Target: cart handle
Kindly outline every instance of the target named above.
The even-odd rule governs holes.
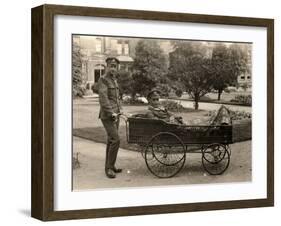
[[[117,117],[122,118],[126,123],[127,121],[130,116],[131,115],[128,115],[123,113],[119,113],[118,112]]]
[[[128,143],[129,141],[129,134],[128,123],[128,119],[130,116],[130,114],[118,113],[117,116],[118,118],[122,118],[124,120],[126,127],[126,137]]]

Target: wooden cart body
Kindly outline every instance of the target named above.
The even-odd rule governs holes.
[[[162,120],[155,119],[139,118],[135,118],[131,117],[133,118],[128,118],[127,133],[127,139],[128,143],[146,144],[150,141],[152,137],[161,132],[168,132],[177,135],[184,144],[206,144],[217,143],[228,144],[232,143],[232,125],[181,125],[176,124],[168,123]],[[160,142],[167,143],[174,142],[174,140],[169,140],[165,139]]]
[[[173,124],[162,120],[134,117],[129,117],[126,121],[126,126],[127,142],[140,145],[143,149],[142,153],[147,166],[151,173],[160,178],[166,178],[175,176],[183,167],[186,160],[186,153],[202,153],[202,165],[207,172],[212,175],[218,175],[223,173],[229,166],[231,152],[229,146],[232,142],[232,125],[195,125]]]

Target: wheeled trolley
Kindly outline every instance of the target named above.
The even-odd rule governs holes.
[[[231,152],[229,146],[232,142],[232,125],[210,125],[206,126],[198,125],[181,125],[168,123],[162,120],[136,117],[128,117],[126,120],[126,126],[127,142],[140,145],[143,149],[143,156],[150,172],[160,178],[169,178],[174,176],[183,168],[186,158],[186,153],[198,153],[202,155],[202,163],[205,170],[212,175],[219,175],[225,172],[229,165]]]

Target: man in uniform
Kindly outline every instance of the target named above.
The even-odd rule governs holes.
[[[115,167],[115,163],[117,158],[118,148],[119,150],[120,139],[118,134],[119,120],[118,115],[121,111],[121,107],[119,99],[119,88],[117,83],[117,79],[119,60],[113,57],[110,57],[106,59],[107,66],[105,75],[100,78],[98,83],[99,93],[100,111],[99,116],[106,131],[107,135],[106,160],[105,158],[105,173],[108,178],[116,178],[116,173],[120,173],[122,170]]]

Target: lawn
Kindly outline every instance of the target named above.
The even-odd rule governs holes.
[[[240,92],[236,91],[238,92],[232,92],[228,93],[224,92],[221,94],[221,101],[230,101],[230,100],[235,98],[236,95],[249,95],[252,93],[250,92]],[[210,92],[212,93],[208,93],[203,97],[200,99],[204,100],[212,100],[216,101],[218,97],[218,94],[216,93]],[[182,99],[191,99],[191,98],[188,94],[184,94],[183,96],[182,94]]]
[[[230,101],[230,100],[235,98],[235,96],[240,95],[249,95],[252,93],[250,92],[232,92],[228,93],[224,92],[221,95],[221,101]],[[209,93],[205,96],[213,100],[217,100],[218,96],[218,94],[216,93]]]
[[[221,104],[239,105],[244,106],[251,106],[251,104],[234,102],[230,100],[234,100],[236,96],[246,96],[251,95],[251,92],[240,92],[236,91],[238,92],[232,92],[228,93],[224,92],[221,94],[221,98],[219,102],[218,99],[217,101],[218,95],[217,93],[207,93],[205,96],[201,97],[199,102],[211,102]],[[185,100],[192,100],[192,98],[187,94],[183,94],[180,99]]]
[[[98,118],[99,106],[98,99],[92,99],[78,99],[74,100],[73,107],[73,135],[79,137],[95,141],[101,143],[106,143],[106,134],[101,122]],[[251,125],[248,120],[242,123],[234,122],[233,129],[233,141],[237,142],[251,139]],[[138,150],[138,146],[134,144],[127,144],[125,122],[121,119],[119,133],[121,140],[120,147],[130,150]],[[179,113],[176,115],[181,115],[186,122],[200,120],[208,118],[205,111],[199,110],[201,111],[195,111],[184,113]],[[129,114],[141,113],[147,110],[147,106],[123,106],[123,112]]]

